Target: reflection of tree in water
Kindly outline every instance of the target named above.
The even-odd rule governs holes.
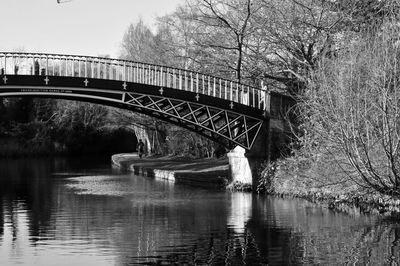
[[[306,201],[291,201],[275,198],[269,198],[265,200],[258,200],[253,203],[254,208],[252,218],[246,226],[253,234],[260,249],[270,262],[273,254],[271,252],[280,249],[283,261],[292,264],[321,264],[338,265],[345,264],[376,265],[387,264],[391,261],[400,262],[399,256],[400,250],[398,246],[399,242],[399,220],[384,222],[376,216],[367,216],[355,211],[349,214],[335,212],[326,208],[320,207]],[[288,231],[284,234],[276,234],[283,231]]]
[[[192,241],[191,245],[178,246],[157,250],[157,256],[141,257],[132,257],[131,263],[140,263],[150,265],[162,265],[172,263],[191,265],[254,265],[259,264],[265,261],[262,257],[253,236],[246,231],[244,234],[237,234],[231,229],[227,229],[226,233],[218,233],[198,238]]]
[[[214,229],[193,234],[191,239],[182,245],[172,245],[159,248],[153,252],[158,256],[148,257],[132,257],[130,263],[141,263],[149,265],[161,265],[174,263],[192,265],[249,265],[284,264],[288,264],[290,259],[292,264],[297,262],[290,256],[286,253],[295,252],[290,247],[297,251],[293,245],[294,239],[291,238],[291,234],[289,230],[284,229],[264,227],[260,225],[260,220],[255,221],[250,219],[253,214],[252,204],[254,204],[254,200],[251,194],[237,194],[230,197],[230,208],[225,219],[225,223]],[[217,217],[221,212],[209,213],[210,216]],[[208,207],[208,211],[213,210]]]
[[[9,224],[12,229],[13,238],[17,238],[18,228],[18,216],[21,210],[25,210],[28,216],[30,236],[41,236],[43,230],[47,231],[50,224],[51,214],[52,182],[46,173],[50,173],[52,165],[50,161],[29,159],[10,160],[0,160],[0,206],[1,204],[0,213],[0,235],[4,234],[4,223]]]
[[[359,215],[353,216],[341,213],[337,213],[325,208],[320,208],[310,203],[304,202],[294,204],[284,200],[273,199],[271,200],[253,200],[253,211],[251,219],[247,222],[244,232],[238,233],[233,229],[229,228],[223,233],[210,234],[196,239],[190,247],[166,249],[158,258],[142,260],[146,264],[180,263],[204,265],[292,265],[340,265],[344,264],[369,265],[400,265],[400,223],[398,219],[382,220],[374,216],[367,216]]]

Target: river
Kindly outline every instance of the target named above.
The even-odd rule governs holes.
[[[37,159],[0,159],[0,265],[208,265],[335,265],[339,264],[372,265],[397,265],[400,261],[399,237],[400,232],[399,219],[361,214],[354,208],[345,213],[331,210],[302,200],[253,195],[248,193],[236,193],[192,187],[121,172],[112,168],[109,158]]]

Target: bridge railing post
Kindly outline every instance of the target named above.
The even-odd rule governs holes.
[[[73,57],[71,60],[71,76],[74,77],[75,75],[75,60]]]
[[[104,58],[101,62],[101,65],[103,69],[101,73],[99,74],[101,74],[100,78],[103,79],[107,79],[107,65],[105,61],[104,62]]]
[[[116,68],[116,70],[118,74],[117,77],[118,75],[118,80],[123,81],[125,81],[125,64],[123,61],[121,65],[121,62],[118,62]]]
[[[137,63],[136,66],[136,82],[139,83],[140,83],[141,79],[141,68],[139,63]]]
[[[163,71],[163,67],[161,65],[160,70],[160,86],[163,87],[164,87],[164,78],[162,77],[164,77],[163,73],[164,75]]]
[[[141,83],[147,84],[146,83],[146,69],[144,64],[142,64],[142,70],[141,68],[142,72],[142,78]]]
[[[158,67],[156,64],[154,67],[154,80],[155,78],[154,85],[156,86],[160,86],[159,81],[159,72]]]
[[[46,64],[45,71],[45,75],[48,76],[48,55],[46,55]]]
[[[143,77],[142,64],[138,64],[138,81],[136,82],[140,83],[143,83]]]
[[[238,83],[234,82],[236,83],[232,82],[233,84],[233,101],[235,102],[239,102],[238,98],[239,98],[238,96],[239,92],[239,88]]]
[[[132,64],[130,63],[129,62],[127,66],[126,64],[126,81],[128,82],[132,82]]]
[[[137,68],[135,64],[134,63],[130,63],[131,71],[131,73],[132,77],[131,75],[132,80],[130,81],[135,82],[136,78],[135,80],[137,73]]]
[[[87,78],[89,77],[87,76],[88,72],[87,59],[87,58],[85,58],[85,62],[84,67],[85,65],[84,73],[84,77]]]
[[[143,83],[146,84],[150,84],[150,79],[146,77],[150,76],[147,74],[147,69],[144,63],[143,65],[143,76],[144,74],[143,79]]]
[[[140,66],[139,71],[139,81],[137,82],[141,83],[144,83],[144,79],[143,79],[144,77],[143,68],[142,64],[138,65]]]
[[[109,79],[114,80],[118,80],[117,66],[113,61],[109,60],[108,62],[109,68]]]
[[[124,60],[123,65],[123,69],[122,73],[121,73],[123,77],[122,76],[123,81],[125,81],[126,83],[127,79],[127,72],[126,63]]]
[[[139,83],[140,77],[139,67],[139,63],[136,63],[136,70],[135,68],[136,72],[136,82]]]
[[[153,70],[154,84],[155,86],[159,86],[159,74],[158,67],[156,64],[154,67],[153,65]]]
[[[224,84],[225,82],[224,87],[224,98],[223,99],[227,100],[227,80],[225,80]]]
[[[178,70],[178,85],[177,85],[179,90],[182,90],[182,79],[181,70]]]
[[[151,76],[152,84],[153,86],[157,86],[157,67],[154,65],[152,65],[151,68]]]
[[[190,91],[193,92],[193,75],[191,71],[189,77],[190,75]]]
[[[138,82],[138,63],[136,63],[133,69],[133,82]]]
[[[145,65],[146,64],[143,64],[143,68],[144,72],[143,70],[144,76],[144,80],[143,78],[144,82],[142,83],[146,84],[150,84],[150,79],[148,78],[149,74],[148,76],[148,70]]]
[[[69,68],[68,70],[69,66],[69,62],[68,58],[65,58],[64,63],[65,61],[65,72],[64,76],[66,76],[67,77],[69,72]]]
[[[32,73],[30,74],[35,75],[36,74],[35,69],[36,65],[35,67],[35,58],[33,54],[32,59]]]
[[[51,59],[52,74],[54,77],[55,75],[55,60],[53,56]]]
[[[67,60],[64,58],[60,58],[60,76],[67,76]],[[64,75],[63,73],[64,71]]]
[[[196,93],[198,93],[199,87],[199,80],[198,73],[196,73]]]
[[[230,101],[233,101],[233,86],[231,81],[230,84]]]
[[[100,73],[101,69],[100,60],[99,58],[97,62],[96,61],[97,69],[97,78],[100,79]]]
[[[157,82],[158,86],[160,86],[161,88],[162,84],[162,68],[163,67],[159,66],[157,72],[158,80],[158,84]]]
[[[152,83],[155,87],[157,84],[157,67],[155,66],[150,67],[152,68],[151,71],[152,81]]]
[[[107,61],[109,62],[106,62],[106,66],[108,66],[109,70],[108,68],[109,72],[108,70],[109,74],[109,78],[107,79],[116,79],[116,75],[115,74],[117,73],[114,73],[114,66],[111,61]]]
[[[170,68],[167,67],[167,73],[166,71],[167,77],[166,82],[167,80],[166,86],[168,87],[172,87],[171,84],[171,77]]]
[[[177,84],[176,75],[175,68],[173,68],[172,71],[172,77],[173,83],[172,81],[172,86],[175,90],[177,88]]]
[[[143,67],[142,64],[139,64],[139,78],[138,82],[140,83],[144,83],[143,77],[144,77],[143,71]]]
[[[121,69],[122,69],[122,68],[119,62],[112,62],[112,70],[113,68],[112,72],[114,77],[114,79],[119,81],[122,80],[123,73]]]
[[[214,76],[213,79],[213,97],[216,97],[216,80]]]
[[[113,66],[111,61],[107,60],[106,59],[104,63],[105,65],[105,71],[106,73],[105,78],[108,79],[114,79]]]
[[[202,94],[205,94],[205,78],[203,73],[202,76]]]
[[[115,73],[115,79],[119,81],[122,81],[123,79],[124,74],[123,73],[123,63],[121,66],[121,63],[117,61],[113,63],[113,69],[114,67],[113,73]]]
[[[159,83],[162,88],[163,85],[163,68],[161,65],[159,68]]]
[[[144,83],[144,73],[143,64],[139,64],[139,83]]]
[[[82,77],[82,71],[81,62],[82,62],[80,58],[78,58],[78,77]]]
[[[210,76],[207,76],[207,84],[206,82],[207,90],[207,95],[212,95],[212,89],[211,85]]]
[[[133,82],[137,82],[138,70],[137,72],[138,68],[138,64],[136,62],[135,64],[131,64],[132,68],[132,80]]]
[[[87,61],[87,72],[86,77],[89,78],[93,78],[94,76],[94,71],[93,60],[92,58],[88,58]]]
[[[148,83],[146,84],[152,85],[153,80],[152,79],[152,70],[150,65],[148,65],[147,71],[147,75]]]
[[[188,83],[187,76],[187,72],[188,71],[184,70],[184,85],[183,86],[185,91],[188,91]]]
[[[148,85],[151,85],[151,80],[150,78],[151,74],[150,76],[151,72],[150,67],[149,65],[148,68],[144,68],[145,70],[145,83],[147,82]]]

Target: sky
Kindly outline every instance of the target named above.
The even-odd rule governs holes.
[[[109,55],[113,57],[118,57],[123,36],[129,25],[141,19],[148,25],[154,29],[155,23],[155,18],[173,12],[180,2],[184,4],[184,0],[59,0],[64,3],[58,4],[56,0],[0,0],[0,52],[8,52],[17,51],[51,53],[98,56],[103,55]]]

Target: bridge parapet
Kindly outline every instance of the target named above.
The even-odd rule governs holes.
[[[55,54],[31,53],[0,52],[0,75],[33,75],[75,77],[98,79],[113,80],[150,85],[186,91],[206,95],[241,104],[257,109],[265,110],[267,98],[267,94],[264,88],[256,88],[233,81],[183,69],[174,68],[166,66],[150,64],[125,60],[99,57]]]

